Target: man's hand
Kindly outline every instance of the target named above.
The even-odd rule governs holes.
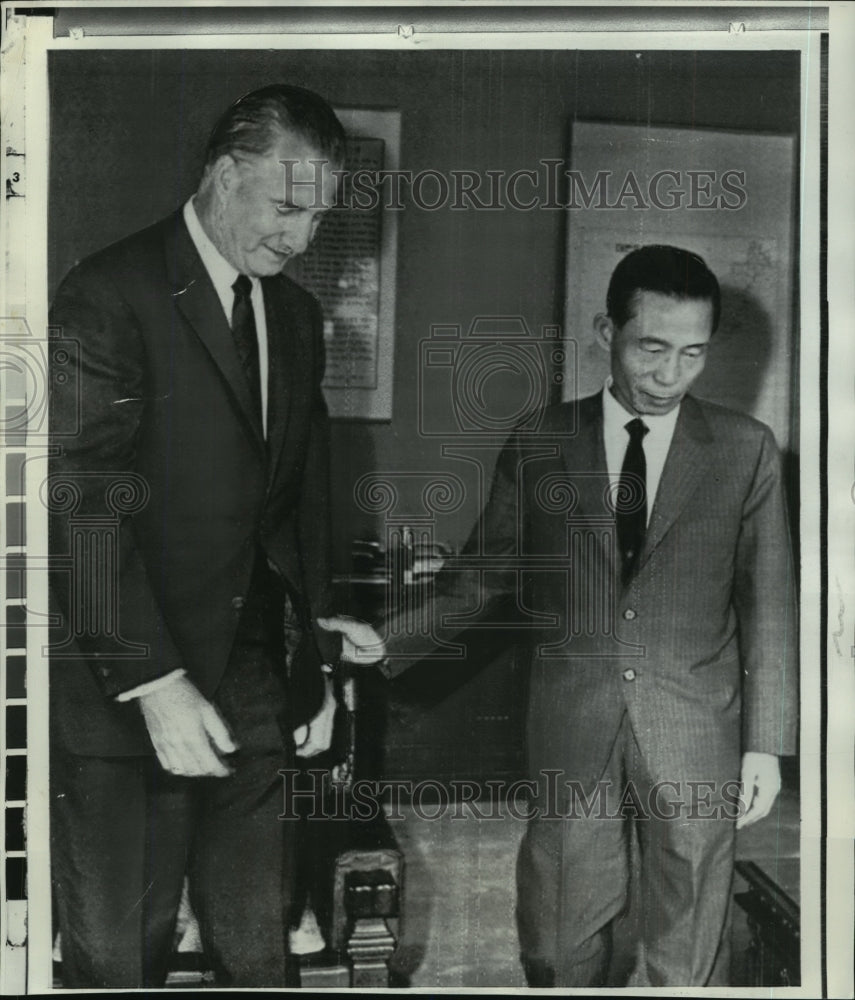
[[[742,761],[740,808],[741,815],[737,819],[735,828],[739,829],[748,826],[762,819],[769,813],[780,790],[781,783],[779,758],[775,755],[759,752],[745,752]]]
[[[232,770],[221,757],[237,750],[226,723],[215,706],[205,698],[186,676],[180,676],[169,683],[147,694],[140,696],[138,700],[150,737],[160,763],[165,770],[177,775],[196,777],[208,776],[221,777],[230,775]]]
[[[334,718],[337,706],[333,691],[332,681],[329,676],[325,676],[325,694],[323,703],[320,710],[308,725],[299,726],[294,732],[294,738],[296,746],[296,756],[304,758],[312,757],[329,749],[332,739]]]
[[[340,615],[326,618],[318,618],[317,622],[320,627],[328,631],[339,632],[342,636],[342,659],[350,663],[371,665],[385,658],[386,653],[384,644],[374,629],[368,624],[352,617]]]

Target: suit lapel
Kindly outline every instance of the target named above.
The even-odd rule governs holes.
[[[267,429],[269,464],[268,471],[268,482],[272,483],[276,475],[286,437],[293,394],[293,374],[296,366],[300,368],[300,324],[296,323],[280,281],[274,279],[262,279],[267,329],[268,357],[268,416]]]
[[[600,565],[609,577],[608,591],[619,585],[616,543],[607,547],[603,545],[604,528],[610,538],[614,522],[614,515],[610,505],[610,482],[607,466],[604,441],[602,392],[576,402],[578,434],[562,441],[565,467],[578,496],[578,501],[570,523],[576,521],[584,533],[587,546],[593,543],[599,553]]]
[[[702,480],[705,470],[709,465],[709,452],[713,438],[699,405],[688,395],[683,402],[657,492],[638,566],[639,571],[663,539]],[[598,519],[611,516],[605,498],[608,487],[608,477],[603,436],[602,397],[597,393],[578,402],[578,434],[562,441],[564,464],[579,497],[576,514]]]
[[[639,562],[639,570],[663,539],[702,480],[704,472],[709,466],[709,450],[713,438],[699,405],[692,397],[687,396],[683,401],[658,488]]]
[[[593,518],[602,518],[610,516],[606,501],[608,479],[603,434],[602,397],[598,394],[588,397],[571,404],[577,407],[577,434],[563,438],[561,443],[564,464],[579,498],[574,514],[578,516],[583,514]]]
[[[174,224],[167,227],[166,252],[168,273],[173,289],[172,296],[177,308],[202,342],[220,371],[253,439],[263,452],[264,448],[262,428],[256,416],[250,392],[235,346],[231,330],[211,280],[197,253],[180,212],[174,218]]]

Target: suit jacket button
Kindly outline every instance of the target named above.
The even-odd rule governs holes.
[[[632,668],[627,668],[622,674],[624,680],[628,682],[633,682],[636,678],[636,671]]]
[[[627,608],[623,613],[624,619],[630,621],[634,620],[637,616],[637,612],[631,608]]]
[[[244,608],[246,602],[244,597],[240,596],[235,596],[231,602],[232,607],[236,610],[240,610]]]
[[[110,676],[111,672],[110,668],[101,665],[98,669],[99,674],[104,678],[108,678]]]

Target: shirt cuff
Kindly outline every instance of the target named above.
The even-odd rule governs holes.
[[[170,683],[179,677],[186,675],[186,670],[182,668],[178,668],[166,674],[147,682],[122,692],[115,697],[115,701],[120,702],[124,702],[129,701],[150,693]]]

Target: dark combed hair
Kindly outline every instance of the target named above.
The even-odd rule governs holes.
[[[621,328],[634,314],[636,292],[648,291],[680,299],[703,300],[710,301],[713,309],[713,332],[718,326],[721,309],[721,295],[718,281],[703,259],[695,253],[674,246],[651,244],[631,252],[619,262],[610,279],[606,302],[608,315],[617,327]]]
[[[211,166],[221,155],[234,154],[263,155],[270,151],[282,130],[296,132],[322,155],[341,165],[344,159],[345,134],[341,124],[330,106],[316,93],[300,87],[284,84],[273,84],[246,94],[233,103],[219,119],[210,136],[206,149],[206,166]]]

